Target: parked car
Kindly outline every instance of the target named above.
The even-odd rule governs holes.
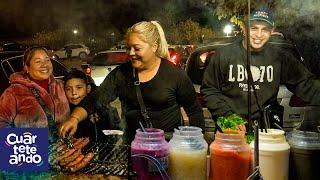
[[[1,80],[0,87],[0,95],[2,94],[7,87],[9,87],[10,83],[9,81],[9,77],[12,73],[20,71],[23,69],[23,55],[21,55],[23,52],[20,52],[20,55],[14,57],[14,54],[11,54],[11,57],[2,58],[5,56],[1,56],[0,57],[0,82]],[[62,79],[69,71],[69,69],[62,64],[56,59],[52,59],[51,61],[53,65],[53,73],[54,77],[58,79]],[[7,52],[6,56],[10,56]]]
[[[97,86],[98,86],[102,83],[105,78],[114,68],[123,63],[129,62],[129,58],[127,53],[126,50],[122,49],[113,49],[115,50],[111,50],[101,51],[99,52],[94,55],[93,59],[88,61],[88,64],[83,64],[82,67],[83,71],[92,76]],[[183,55],[174,48],[172,47],[168,49],[171,57],[171,62],[175,64],[179,63],[181,56]]]
[[[170,45],[168,49],[169,50],[170,58],[171,58],[170,61],[176,65],[184,69],[187,59],[189,55],[188,51],[187,51],[186,47],[182,46],[183,45],[178,45],[174,46]]]
[[[91,76],[95,82],[97,86],[99,86],[110,72],[119,65],[128,62],[129,60],[126,50],[108,50],[104,51],[101,51],[95,54],[95,55],[91,61],[88,61],[88,64],[90,64],[91,72]]]
[[[6,59],[10,57],[18,56],[19,55],[23,55],[24,51],[0,51],[0,60]]]
[[[66,45],[62,48],[56,51],[54,51],[54,56],[57,58],[67,58],[67,51],[70,50],[71,50],[71,57],[78,57],[82,59],[85,59],[90,53],[90,51],[88,47],[82,44],[69,44],[67,45]]]
[[[217,49],[232,43],[235,39],[224,38],[211,43],[206,45],[203,45],[197,48],[192,52],[187,61],[186,70],[187,74],[194,84],[197,93],[197,97],[199,101],[203,107],[206,121],[206,127],[210,128],[214,126],[212,122],[211,115],[205,106],[204,102],[203,97],[200,93],[200,88],[204,72],[209,62],[210,57],[215,55],[215,52]],[[314,118],[319,115],[319,107],[312,106],[292,94],[284,85],[280,85],[279,92],[277,97],[280,104],[284,107],[283,118],[283,128],[288,131],[295,127],[299,125],[301,121],[307,119]],[[300,54],[296,47],[292,44],[278,37],[274,37],[270,40],[269,44],[282,48],[291,53],[300,60],[303,61],[303,59]]]
[[[23,51],[27,49],[28,47],[28,45],[23,44],[15,42],[6,42],[2,44],[1,47],[1,51]]]

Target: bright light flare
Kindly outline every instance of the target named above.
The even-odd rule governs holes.
[[[229,24],[225,26],[223,30],[223,32],[227,35],[225,36],[229,36],[229,35],[233,30],[233,29],[232,25],[229,25]]]

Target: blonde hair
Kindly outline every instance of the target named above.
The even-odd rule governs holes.
[[[168,45],[165,36],[164,32],[159,22],[155,21],[143,21],[135,24],[127,30],[125,37],[125,38],[128,42],[129,36],[133,33],[137,33],[140,39],[151,45],[155,44],[159,45],[155,53],[157,56],[165,59],[169,59],[170,58],[168,50]]]

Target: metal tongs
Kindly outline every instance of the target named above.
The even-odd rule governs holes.
[[[271,113],[271,109],[270,111],[271,105],[269,105],[265,107],[263,113],[263,124],[259,124],[264,128],[261,128],[261,132],[263,132],[263,129],[267,134],[267,129],[270,129],[271,127],[270,120],[268,114]],[[278,129],[283,130],[283,129],[278,123],[282,122],[281,121],[278,115],[273,115],[273,117],[275,121],[272,125],[273,125],[278,128]]]
[[[70,149],[74,147],[73,143],[69,140],[71,139],[65,138],[62,139],[65,144],[66,144],[68,149]]]

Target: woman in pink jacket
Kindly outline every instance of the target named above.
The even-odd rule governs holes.
[[[49,128],[50,135],[50,139],[57,137],[56,131],[57,125],[65,120],[69,116],[70,112],[68,101],[64,92],[64,85],[63,81],[54,79],[52,72],[53,72],[53,66],[50,59],[48,51],[42,47],[33,47],[26,50],[23,57],[24,69],[23,71],[14,73],[10,77],[11,84],[0,97],[0,128],[8,127],[27,128]]]

